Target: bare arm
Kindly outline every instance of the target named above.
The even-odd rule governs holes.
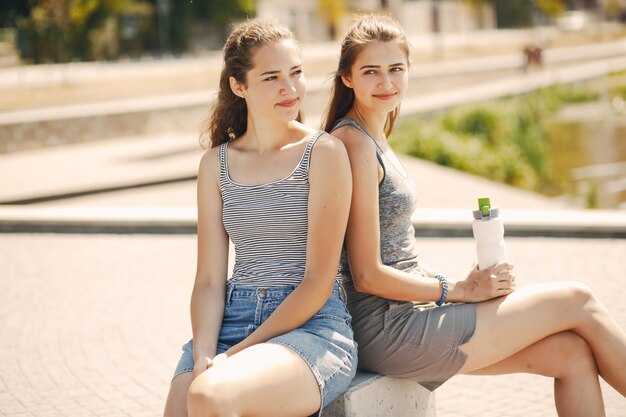
[[[378,189],[379,179],[375,145],[357,129],[348,126],[335,131],[336,136],[342,140],[348,151],[353,177],[353,192],[346,236],[346,241],[350,266],[355,287],[357,291],[395,300],[408,301],[436,301],[441,297],[442,291],[438,280],[406,273],[383,264],[381,260],[380,249],[379,202]],[[465,281],[449,282],[448,301],[476,301],[493,297],[485,292],[488,275],[483,271],[471,274],[473,282],[477,279],[483,284],[478,286],[479,295],[475,286],[471,286]],[[434,276],[434,271],[426,271],[426,276]],[[487,288],[488,292],[496,289]]]
[[[198,229],[197,270],[191,300],[191,318],[194,343],[194,359],[197,363],[202,358],[213,358],[216,353],[217,343],[223,314],[228,262],[228,237],[222,222],[222,199],[219,187],[219,160],[218,147],[206,152],[200,163],[197,185]]]
[[[351,178],[348,158],[345,148],[338,139],[325,135],[315,143],[309,173],[310,188],[308,210],[307,260],[303,281],[280,305],[261,326],[240,343],[229,350],[227,354],[231,355],[249,346],[263,342],[301,326],[317,312],[326,302],[330,296],[335,279],[348,216],[351,191]]]

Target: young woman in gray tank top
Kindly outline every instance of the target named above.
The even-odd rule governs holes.
[[[526,372],[554,377],[557,412],[563,416],[602,416],[604,412],[598,374],[622,395],[626,395],[626,335],[589,288],[577,282],[560,282],[516,288],[512,265],[505,262],[483,270],[473,269],[464,280],[450,281],[418,261],[411,216],[415,206],[414,185],[387,144],[408,80],[409,46],[401,28],[395,21],[385,17],[365,17],[352,25],[344,39],[328,112],[323,128],[344,141],[348,151],[353,177],[353,195],[344,249],[340,264],[359,351],[359,367],[400,378],[415,379],[432,390],[457,373],[481,375]]]
[[[275,21],[253,20],[235,26],[224,48],[224,62],[217,99],[206,129],[212,145],[200,162],[198,178],[198,256],[196,277],[191,299],[191,319],[193,339],[185,345],[171,385],[164,416],[302,416],[318,413],[347,388],[356,371],[356,348],[338,272],[338,263],[348,216],[351,194],[351,177],[347,151],[339,140],[321,131],[315,131],[300,123],[300,108],[305,91],[300,52],[290,31]],[[227,280],[229,238],[235,246],[235,264],[232,276]]]

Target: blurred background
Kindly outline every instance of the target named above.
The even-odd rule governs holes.
[[[199,142],[200,128],[214,99],[222,63],[220,50],[234,22],[253,16],[275,17],[290,27],[301,42],[307,93],[303,104],[306,123],[319,127],[339,54],[340,41],[348,25],[361,13],[389,13],[403,24],[412,47],[412,67],[400,117],[390,141],[417,187],[419,207],[414,216],[418,251],[428,264],[455,280],[464,278],[475,256],[470,224],[477,197],[487,195],[502,210],[509,253],[522,284],[552,280],[578,280],[592,287],[622,327],[626,327],[624,272],[626,259],[626,0],[0,0],[0,417],[160,416],[181,346],[192,336],[188,311],[196,258],[196,173],[203,151]],[[459,375],[436,391],[438,417],[556,417],[550,379],[520,374],[485,378]],[[603,383],[608,416],[624,417],[625,399]]]
[[[306,43],[332,40],[343,33],[354,11],[388,12],[398,19],[409,35],[436,33],[460,33],[489,29],[527,28],[555,24],[564,31],[595,31],[596,40],[602,37],[600,22],[624,22],[626,18],[626,6],[622,0],[405,0],[306,0],[302,1],[276,0],[220,0],[198,1],[144,0],[3,0],[0,16],[3,46],[2,65],[50,63],[137,58],[151,56],[178,56],[220,49],[228,34],[231,22],[247,17],[262,16],[276,17],[291,27],[300,41]]]
[[[0,15],[0,169],[5,168],[0,190],[0,205],[56,201],[65,196],[64,203],[81,203],[86,194],[113,199],[122,188],[143,186],[143,192],[150,193],[172,188],[171,181],[193,187],[195,160],[186,171],[176,170],[176,175],[148,175],[103,184],[97,172],[84,170],[83,175],[95,178],[90,184],[62,176],[62,169],[45,184],[27,184],[9,171],[9,153],[41,150],[85,142],[148,139],[154,144],[149,152],[154,169],[175,157],[199,149],[195,137],[212,101],[221,65],[220,49],[234,22],[253,16],[274,17],[290,26],[302,44],[308,88],[305,112],[307,122],[317,126],[327,100],[330,76],[336,65],[339,40],[356,14],[369,12],[390,14],[401,21],[413,46],[413,67],[408,98],[392,143],[402,153],[552,197],[572,207],[622,209],[626,203],[626,66],[623,61],[626,50],[626,0],[257,0],[166,1],[161,0],[2,0]],[[192,204],[178,193],[176,198],[154,197],[166,204]],[[167,140],[162,136],[170,133],[179,138]]]

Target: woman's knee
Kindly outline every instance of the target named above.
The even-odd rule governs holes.
[[[596,300],[595,294],[591,288],[588,285],[578,281],[568,281],[566,284],[571,295],[577,302],[583,305]]]
[[[591,310],[597,309],[600,305],[593,290],[587,285],[581,282],[575,281],[563,282],[558,293],[558,299],[564,309],[564,313],[575,315],[578,313],[583,313],[586,317]]]
[[[234,389],[224,381],[220,380],[219,376],[213,375],[209,372],[205,372],[196,378],[190,386],[187,396],[188,417],[204,416],[218,417],[227,416],[233,416],[238,415],[234,409],[236,402]]]

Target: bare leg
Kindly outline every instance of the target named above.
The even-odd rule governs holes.
[[[320,409],[321,397],[317,382],[309,367],[299,355],[287,347],[278,344],[264,343],[247,348],[201,374],[191,384],[188,397],[188,411],[190,417],[234,417],[253,416],[257,417],[308,416]]]
[[[192,372],[188,372],[179,375],[172,381],[164,410],[164,417],[187,417],[187,394],[192,381]]]
[[[581,337],[572,332],[562,332],[550,336],[499,362],[470,373],[474,375],[490,375],[514,373],[531,373],[555,378],[554,388],[556,408],[559,416],[576,417],[574,416],[605,416],[603,399],[598,377],[598,372],[591,348]]]
[[[467,373],[490,366],[509,357],[546,337],[564,331],[571,330],[583,338],[592,350],[601,376],[622,395],[626,396],[626,336],[602,304],[596,298],[589,288],[578,282],[560,282],[523,287],[508,296],[477,304],[477,325],[474,337],[460,348],[468,355],[468,360],[460,372]]]

